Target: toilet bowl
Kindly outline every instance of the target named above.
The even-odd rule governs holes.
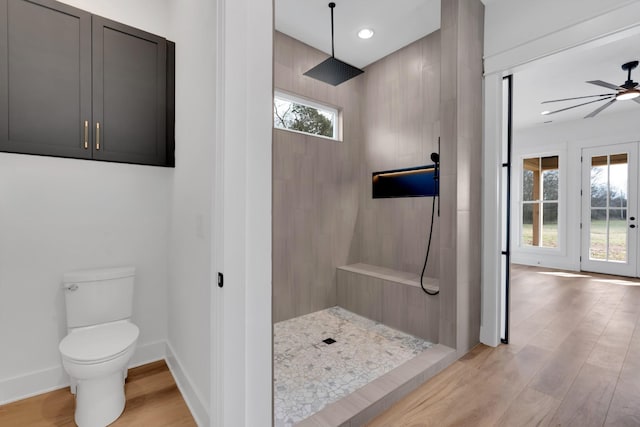
[[[63,366],[75,386],[76,402],[75,423],[81,427],[101,427],[110,424],[120,416],[124,409],[125,403],[124,382],[127,366],[133,354],[139,333],[137,326],[127,321],[120,321],[101,325],[75,329],[62,340],[59,347],[62,356]]]
[[[123,412],[126,400],[124,386],[128,365],[133,355],[139,334],[139,328],[129,320],[132,312],[134,267],[119,267],[105,269],[70,272],[64,275],[63,286],[65,294],[68,333],[61,341],[59,346],[63,367],[70,377],[71,391],[76,396],[75,421],[79,427],[104,427],[116,420]]]

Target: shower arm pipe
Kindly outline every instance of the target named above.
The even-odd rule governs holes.
[[[332,57],[335,57],[334,46],[334,9],[336,5],[334,2],[330,2],[328,6],[330,7],[331,11],[331,35],[332,53]]]

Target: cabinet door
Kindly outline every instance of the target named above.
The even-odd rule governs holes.
[[[165,39],[97,16],[93,16],[93,103],[94,159],[156,165],[164,165],[166,161],[166,62],[167,47]]]
[[[91,158],[90,140],[91,136],[91,14],[53,1],[43,0],[0,0],[0,151],[82,158]]]

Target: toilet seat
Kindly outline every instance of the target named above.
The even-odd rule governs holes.
[[[128,350],[137,340],[139,333],[138,327],[132,323],[124,321],[88,327],[72,331],[60,342],[59,349],[64,358],[79,364],[95,364],[105,362],[116,358]]]

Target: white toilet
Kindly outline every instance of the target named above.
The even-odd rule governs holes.
[[[125,405],[124,382],[127,375],[127,366],[134,352],[139,330],[131,321],[135,267],[118,267],[103,269],[74,271],[64,274],[63,283],[66,307],[68,334],[59,344],[64,368],[71,378],[71,392],[76,395],[75,422],[80,427],[103,427],[115,421],[122,413]]]

